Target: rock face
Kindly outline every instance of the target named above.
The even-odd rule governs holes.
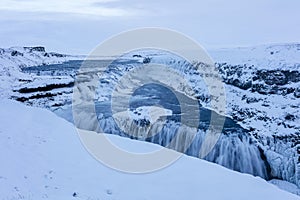
[[[21,53],[17,51],[12,51],[11,54],[11,56],[23,56],[23,53]]]
[[[35,47],[24,47],[24,49],[29,51],[30,52],[36,51],[37,52],[45,52],[45,47],[39,46]]]
[[[251,70],[252,66],[248,67],[249,66],[232,66],[225,63],[221,64],[216,64],[225,82],[226,83],[234,86],[239,88],[243,90],[247,90],[249,89],[253,92],[257,92],[265,95],[272,94],[285,95],[293,93],[295,97],[299,98],[299,88],[295,88],[295,85],[291,85],[291,83],[300,83],[300,75],[299,71],[293,70],[294,71],[284,70],[261,70],[255,71]]]
[[[294,92],[294,96],[297,98],[300,98],[300,88],[298,88],[300,87],[296,88]]]
[[[52,53],[54,52],[47,54],[47,55],[55,57],[57,57],[62,58],[67,56],[62,54],[56,53]]]
[[[287,71],[283,71],[275,70],[277,71],[271,70],[269,71],[265,70],[261,70],[256,72],[256,77],[253,77],[253,79],[263,81],[268,85],[284,85],[288,83],[289,79],[288,74],[294,74],[298,72],[296,71],[291,72]]]

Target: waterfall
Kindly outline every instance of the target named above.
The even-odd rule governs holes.
[[[151,81],[153,77],[145,73],[144,74],[143,80],[147,80],[142,86],[136,87],[138,74],[133,73],[129,76],[123,79],[126,75],[125,71],[129,68],[134,68],[136,64],[133,65],[113,64],[104,72],[98,88],[97,87],[97,81],[91,83],[93,87],[84,82],[80,86],[78,94],[88,91],[92,89],[91,95],[82,94],[77,97],[73,111],[78,115],[75,123],[77,127],[98,132],[112,134],[153,143],[184,153],[190,156],[204,158],[201,156],[201,150],[205,145],[205,139],[209,132],[209,125],[212,118],[221,116],[210,110],[199,106],[193,106],[200,104],[197,98],[204,97],[208,95],[207,87],[202,78],[204,75],[197,73],[193,66],[186,63],[176,62],[173,67],[185,77],[189,82],[189,87],[184,87],[177,81],[171,81],[171,85],[174,90],[170,90],[167,83],[168,77],[161,77],[161,80]],[[269,166],[263,151],[261,151],[248,132],[229,118],[225,118],[225,123],[221,133],[215,134],[221,134],[213,149],[204,157],[205,160],[216,163],[233,170],[258,176],[266,179],[270,178]],[[130,115],[124,115],[124,109],[129,109],[128,112],[134,112],[138,108],[144,106],[155,106],[157,105],[172,111],[172,115],[164,117],[151,121],[147,118],[131,118]],[[198,127],[188,125],[189,120],[200,122]],[[82,107],[85,99],[80,99],[80,97],[88,98],[88,108]],[[124,108],[124,102],[130,101],[128,107]],[[181,123],[182,116],[189,119]],[[194,95],[187,89],[190,88],[197,94]],[[136,88],[130,94],[128,88]],[[207,98],[217,99],[217,97],[211,95]],[[194,113],[195,110],[200,112],[200,116]],[[213,76],[208,71],[205,76]],[[83,80],[88,74],[82,74]],[[90,73],[90,76],[96,76],[96,73]],[[113,95],[115,90],[119,95]],[[182,110],[185,106],[189,110]],[[160,70],[154,70],[156,74]],[[127,80],[123,84],[122,80]],[[94,108],[91,104],[95,103]],[[137,72],[139,69],[137,64]],[[115,109],[112,111],[113,105]]]
[[[181,152],[194,157],[199,157],[200,149],[206,135],[206,131],[202,129],[198,129],[196,132],[191,128],[181,124],[182,123],[169,120],[166,121],[158,120],[149,126],[139,126],[135,120],[131,120],[127,118],[117,117],[114,118],[110,117],[106,118],[102,116],[99,120],[99,124],[102,130],[106,133],[114,134],[153,143]],[[259,176],[265,179],[269,179],[268,167],[265,160],[262,159],[262,153],[252,140],[249,134],[241,128],[235,128],[233,129],[227,129],[220,137],[214,148],[212,150],[204,159],[208,161],[216,163],[233,170],[254,175],[255,176]],[[127,134],[120,130],[115,121],[117,119],[122,126],[126,126],[128,131],[130,131],[130,135]]]

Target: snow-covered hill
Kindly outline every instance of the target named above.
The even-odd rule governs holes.
[[[153,173],[143,174],[128,174],[119,172],[104,166],[90,156],[82,145],[73,125],[58,117],[49,111],[38,108],[27,107],[19,103],[8,100],[1,100],[0,105],[0,156],[1,160],[0,171],[0,198],[9,200],[18,199],[30,200],[41,199],[80,199],[85,200],[108,199],[155,199],[160,200],[175,199],[242,200],[261,200],[265,199],[280,200],[293,200],[300,199],[299,197],[282,190],[260,178],[232,171],[218,165],[184,155],[171,166]],[[162,147],[156,145],[132,140],[112,135],[106,136],[128,150],[136,152],[148,152]]]

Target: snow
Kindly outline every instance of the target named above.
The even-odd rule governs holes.
[[[227,48],[219,49],[213,49],[209,50],[210,55],[211,55],[215,62],[221,63],[226,62],[232,65],[247,64],[245,65],[249,66],[253,65],[258,69],[266,69],[270,70],[279,69],[287,69],[291,70],[295,69],[298,70],[300,62],[300,44],[296,43],[290,43],[284,44],[273,44],[272,45],[268,44],[250,47]]]
[[[61,54],[50,52],[46,52],[43,47],[11,47],[13,48],[4,49],[0,48],[0,97],[5,98],[9,98],[12,94],[12,90],[20,85],[20,80],[25,81],[32,81],[35,79],[31,75],[27,74],[21,72],[21,68],[26,67],[32,66],[36,66],[62,63],[71,60],[76,60],[83,59],[83,56],[73,56]]]
[[[243,90],[231,85],[226,85],[227,113],[229,116],[233,116],[235,111],[234,108],[238,107],[244,110],[248,109],[253,113],[259,113],[259,115],[268,117],[267,121],[259,121],[256,115],[249,117],[241,122],[240,125],[248,129],[251,127],[255,128],[257,134],[269,136],[274,135],[288,135],[296,133],[300,130],[299,123],[300,118],[296,118],[294,121],[286,121],[284,118],[286,114],[290,113],[296,116],[300,116],[300,109],[294,109],[300,107],[300,101],[291,94],[283,95],[270,95],[260,94],[256,92],[253,93],[247,90]],[[253,77],[258,70],[276,70],[299,71],[300,67],[300,44],[296,43],[291,43],[287,44],[283,44],[263,45],[251,47],[227,48],[210,50],[209,52],[216,63],[226,63],[232,67],[228,71],[241,67],[242,75],[235,78],[243,82],[245,82]],[[245,95],[247,97],[259,99],[261,100],[256,103],[247,103],[241,98]],[[289,88],[300,88],[300,82],[290,82],[283,86]],[[290,128],[277,124],[284,122],[288,124],[289,127],[293,127],[295,128]]]
[[[131,119],[135,120],[139,120],[143,119],[147,120],[151,123],[153,124],[156,121],[161,117],[164,116],[171,116],[172,114],[172,110],[166,109],[156,106],[141,106],[131,112],[127,111],[127,112],[129,112],[124,115],[130,116]]]
[[[116,171],[101,164],[90,156],[82,145],[73,125],[49,111],[38,108],[27,107],[22,104],[9,100],[1,100],[0,105],[0,157],[2,161],[0,167],[0,193],[1,199],[91,199],[162,199],[186,199],[235,200],[256,200],[260,199],[285,200],[299,199],[299,197],[282,190],[260,178],[232,171],[218,165],[184,155],[173,164],[161,170],[152,173],[142,174],[129,174]],[[105,135],[112,141],[117,141],[124,148],[129,147],[130,150],[149,151],[162,147],[152,144],[123,138],[113,135]]]
[[[230,85],[226,85],[227,114],[228,116],[232,116],[236,108],[243,110],[248,110],[256,114],[249,118],[249,116],[239,123],[243,128],[249,129],[252,127],[256,129],[256,133],[267,136],[278,135],[287,135],[294,134],[299,128],[300,118],[296,118],[295,120],[291,121],[286,121],[285,117],[288,113],[296,116],[300,116],[300,110],[294,108],[298,108],[300,105],[299,99],[293,97],[293,94],[288,95],[284,96],[280,95],[263,95],[256,92],[252,93],[246,90],[243,90],[236,87]],[[247,103],[243,98],[244,94],[248,98],[252,98],[259,99],[259,102]],[[295,128],[286,127],[282,125],[277,125],[281,122],[284,122]],[[266,121],[261,120],[257,119],[260,117],[267,117]]]
[[[282,189],[290,192],[294,194],[300,195],[300,189],[295,185],[286,181],[275,179],[273,179],[269,181],[271,183],[278,186],[278,187]]]

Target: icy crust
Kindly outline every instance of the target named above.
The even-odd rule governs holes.
[[[0,105],[0,157],[5,159],[0,166],[0,193],[2,199],[21,199],[28,200],[51,199],[76,199],[85,200],[108,199],[155,199],[159,200],[174,199],[197,199],[201,198],[215,200],[225,199],[238,200],[268,199],[277,200],[296,200],[300,197],[282,190],[260,178],[232,171],[215,164],[183,155],[178,161],[168,167],[154,173],[138,174],[129,174],[116,171],[103,165],[93,158],[85,149],[79,139],[73,125],[58,117],[53,113],[43,109],[28,107],[16,102],[1,100]],[[110,140],[130,152],[147,152],[157,150],[162,147],[153,144],[131,140],[113,135],[105,135]],[[281,187],[294,187],[290,184],[280,183]],[[16,127],[16,118],[19,122]],[[92,131],[87,134],[96,134]]]

